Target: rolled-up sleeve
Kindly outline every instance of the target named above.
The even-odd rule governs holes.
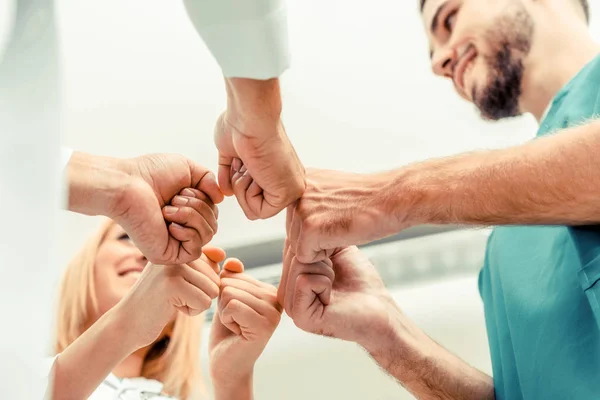
[[[290,55],[288,39],[287,10],[285,0],[183,0],[189,17],[197,31],[220,66],[225,77],[247,78],[263,80],[279,77],[290,66]]]

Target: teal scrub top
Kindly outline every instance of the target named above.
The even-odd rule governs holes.
[[[484,266],[479,275],[479,290],[484,303],[485,317],[492,362],[496,399],[600,399],[600,225],[574,228],[563,226],[515,226],[495,228],[489,239]],[[580,71],[555,97],[547,115],[542,122],[537,136],[549,135],[561,129],[582,124],[596,115],[600,115],[600,55]]]

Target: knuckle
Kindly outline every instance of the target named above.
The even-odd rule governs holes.
[[[207,293],[208,296],[213,299],[218,297],[219,295],[219,287],[216,283],[212,282],[211,283],[210,287]]]
[[[203,310],[193,308],[189,308],[189,315],[192,316],[197,316],[203,312]]]
[[[202,256],[202,250],[201,246],[192,246],[188,251],[192,260],[189,261],[191,262],[196,260]],[[202,245],[202,237],[200,240],[200,245]]]
[[[203,309],[202,311],[203,311],[209,308],[212,304],[212,299],[208,297],[202,297],[201,301],[201,305]]]
[[[199,190],[195,190],[195,195],[197,200],[201,202],[204,202],[208,200],[209,199],[207,195],[203,192]]]
[[[210,242],[213,238],[215,234],[215,232],[211,229],[207,229],[201,236],[201,244],[204,245]]]
[[[220,296],[223,302],[228,303],[234,298],[233,290],[232,287],[228,286],[225,286],[221,289]]]

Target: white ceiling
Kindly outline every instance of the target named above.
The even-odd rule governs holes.
[[[491,125],[480,121],[471,106],[459,100],[449,84],[433,77],[429,67],[426,44],[415,1],[373,0],[366,7],[364,2],[302,0],[289,2],[293,68],[284,75],[284,117],[288,132],[303,162],[309,166],[368,172],[398,166],[412,161],[471,149],[505,146],[525,140],[535,134],[535,124],[529,117]],[[216,151],[212,142],[212,125],[224,106],[224,91],[219,69],[188,22],[182,3],[140,0],[58,0],[60,29],[62,34],[66,102],[64,144],[83,151],[123,157],[152,152],[175,152],[184,154],[212,168],[216,167]],[[217,244],[245,243],[283,236],[283,215],[267,221],[247,222],[233,199],[221,206],[220,230],[215,240]],[[63,217],[63,242],[60,249],[61,260],[65,261],[95,227],[97,219],[65,213]]]

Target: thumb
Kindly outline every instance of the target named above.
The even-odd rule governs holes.
[[[300,274],[296,280],[296,285],[294,293],[292,316],[294,322],[299,328],[304,330],[317,333],[320,329],[319,327],[324,319],[326,308],[330,302],[332,289],[332,281],[328,276],[317,274]]]
[[[213,347],[217,345],[225,339],[230,336],[234,333],[223,324],[220,317],[219,312],[215,312],[213,318],[211,326],[210,346]]]
[[[209,197],[214,204],[217,204],[223,201],[224,197],[213,173],[205,167],[188,159],[188,163],[190,171],[192,187],[193,187],[201,191]]]
[[[235,193],[233,192],[232,179],[232,166],[233,158],[224,156],[220,154],[219,156],[218,179],[218,183],[221,189],[222,193],[226,196],[231,196]]]

